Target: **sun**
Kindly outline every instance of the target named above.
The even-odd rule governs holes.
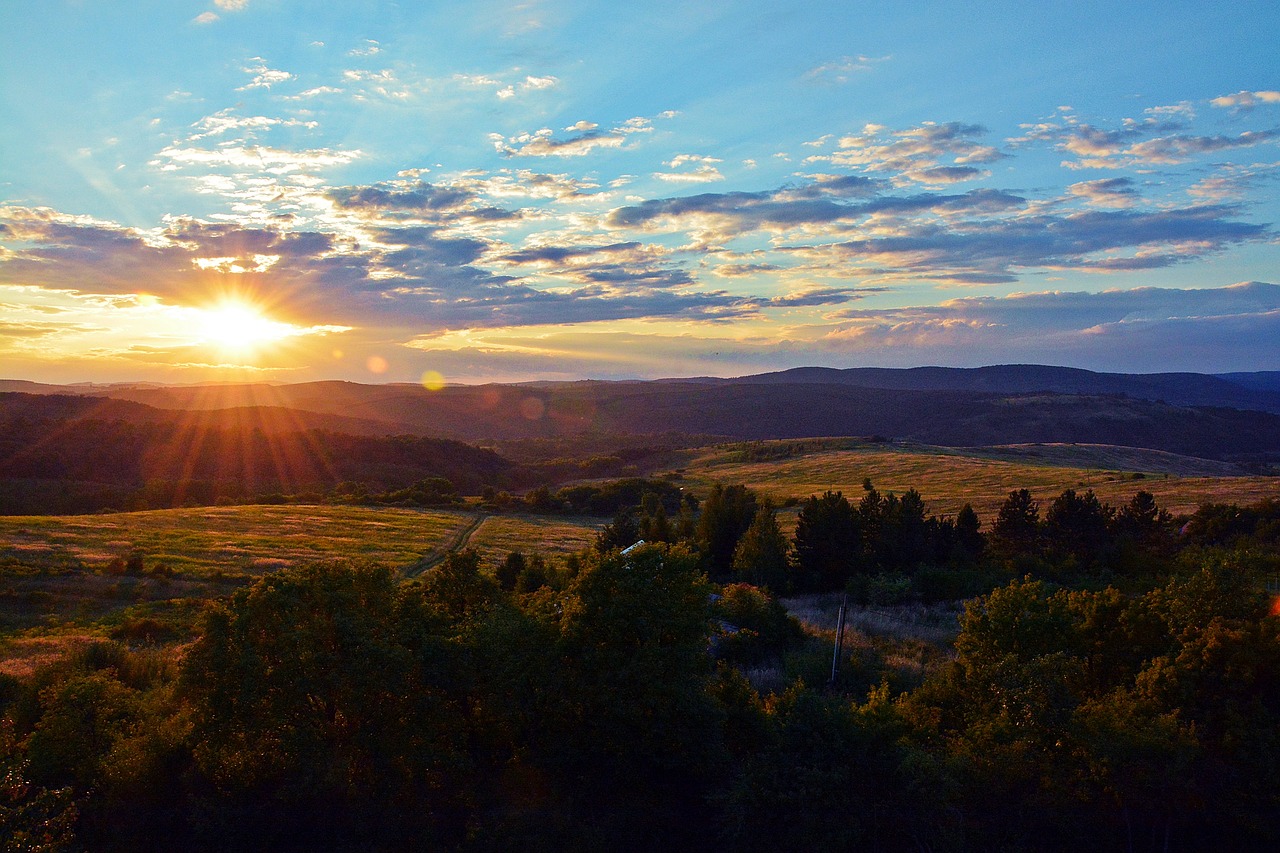
[[[225,302],[216,306],[199,310],[198,333],[202,341],[221,350],[243,354],[247,353],[296,334],[295,326],[269,319],[252,305],[242,302]]]

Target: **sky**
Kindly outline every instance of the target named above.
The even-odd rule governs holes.
[[[0,378],[58,382],[346,381],[440,383],[742,375],[807,365],[900,367],[1040,363],[1122,372],[1280,370],[1280,6],[1267,2],[673,2],[304,2],[292,0],[13,0],[0,5]]]

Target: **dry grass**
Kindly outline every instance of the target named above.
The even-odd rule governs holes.
[[[333,506],[254,506],[250,507],[214,507],[78,516],[0,517],[0,552],[24,562],[37,557],[41,562],[78,563],[89,569],[100,569],[114,559],[136,551],[143,554],[147,568],[163,563],[180,575],[205,575],[216,571],[259,574],[297,563],[334,558],[362,558],[397,566],[413,563],[470,521],[469,514],[449,511]]]
[[[38,670],[96,642],[101,641],[103,637],[86,633],[65,634],[27,638],[13,638],[0,642],[0,674],[18,678],[27,678]]]
[[[470,537],[465,545],[479,552],[484,563],[493,564],[500,561],[513,551],[520,551],[528,555],[541,554],[548,557],[561,556],[576,552],[593,545],[598,531],[605,522],[598,518],[585,517],[577,518],[529,515],[495,515],[487,517]]]
[[[962,608],[956,603],[933,605],[912,604],[874,607],[850,605],[846,614],[844,648],[852,660],[878,660],[885,669],[892,671],[899,684],[919,684],[929,672],[954,659],[953,643],[958,633],[958,618]],[[841,596],[836,594],[798,596],[780,600],[790,614],[799,621],[807,634],[825,646],[828,654],[835,641]],[[754,674],[765,684],[771,676],[768,671]]]
[[[683,471],[686,482],[702,491],[715,482],[744,484],[778,502],[833,490],[841,491],[855,501],[861,496],[863,480],[869,477],[878,490],[900,493],[914,487],[923,496],[931,513],[953,516],[965,502],[971,503],[984,521],[989,521],[1012,489],[1027,488],[1045,504],[1066,489],[1093,489],[1101,500],[1117,505],[1128,502],[1139,489],[1151,492],[1163,507],[1175,513],[1189,513],[1205,502],[1251,503],[1269,497],[1280,497],[1280,477],[1205,475],[1209,472],[1232,470],[1224,464],[1151,451],[1083,445],[1026,445],[966,450],[913,445],[864,445],[760,462],[733,462],[734,451],[728,447],[712,448]]]

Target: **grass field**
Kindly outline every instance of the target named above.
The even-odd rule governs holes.
[[[513,550],[557,556],[592,545],[601,520],[534,516],[482,516],[470,511],[328,506],[241,506],[75,516],[0,517],[0,635],[35,631],[83,637],[86,629],[105,620],[108,628],[127,613],[176,610],[186,603],[224,595],[262,574],[307,561],[341,558],[366,559],[410,571],[437,563],[449,549],[475,547],[490,568]],[[143,555],[143,573],[124,575],[111,569],[112,562],[133,554]],[[37,642],[32,654],[45,654]]]
[[[1045,505],[1065,489],[1093,489],[1102,501],[1117,505],[1125,503],[1139,490],[1151,491],[1161,506],[1174,513],[1193,512],[1202,502],[1252,503],[1267,497],[1280,497],[1280,477],[1212,475],[1231,470],[1226,464],[1149,451],[1082,445],[1024,445],[1002,448],[959,449],[846,442],[846,446],[761,461],[741,461],[741,451],[730,445],[710,449],[682,471],[685,482],[702,493],[714,483],[741,483],[779,502],[837,489],[857,501],[865,478],[870,478],[877,490],[901,493],[912,487],[921,493],[931,514],[952,515],[967,501],[973,505],[983,522],[988,524],[1011,489],[1026,488]]]
[[[486,518],[471,536],[466,545],[480,553],[484,565],[491,566],[502,560],[513,551],[520,551],[528,555],[537,553],[550,557],[561,557],[594,545],[598,529],[607,522],[603,519],[586,517],[578,518],[570,517],[526,515],[494,515]]]
[[[397,566],[407,565],[428,553],[471,519],[464,512],[339,506],[248,506],[244,507],[212,507],[82,516],[42,516],[0,517],[0,554],[27,562],[101,569],[114,558],[140,552],[148,569],[163,562],[180,576],[236,573],[258,574],[300,562],[341,557],[362,558]]]

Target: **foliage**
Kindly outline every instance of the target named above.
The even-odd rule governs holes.
[[[789,569],[789,545],[780,528],[771,502],[766,499],[760,504],[751,523],[737,544],[733,555],[732,568],[734,576],[742,580],[782,594],[791,589],[791,573]]]

